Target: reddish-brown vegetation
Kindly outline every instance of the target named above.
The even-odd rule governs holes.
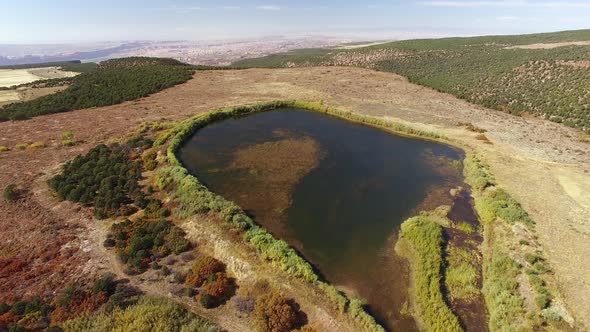
[[[196,260],[188,274],[185,282],[187,286],[194,287],[200,287],[210,276],[220,272],[225,272],[225,267],[223,263],[210,256],[201,256]]]
[[[299,310],[298,305],[292,300],[286,298],[275,292],[272,292],[262,295],[257,299],[254,312],[255,325],[258,331],[285,332],[293,330],[303,325],[304,321],[302,314]]]
[[[235,281],[227,276],[224,272],[218,272],[210,276],[204,285],[202,290],[199,294],[199,299],[202,304],[204,303],[204,296],[209,297],[205,306],[216,307],[226,302],[230,298],[234,295],[236,287]]]

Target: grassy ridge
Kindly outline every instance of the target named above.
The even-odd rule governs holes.
[[[534,255],[529,253],[524,255],[525,264],[517,262],[516,257],[531,249],[522,246],[528,246],[528,242],[514,235],[511,227],[517,224],[523,225],[534,235],[534,223],[518,202],[511,197],[507,192],[495,186],[495,180],[484,163],[473,154],[465,160],[465,171],[466,181],[474,188],[475,206],[484,227],[484,236],[486,240],[483,264],[483,292],[489,314],[489,328],[493,331],[529,331],[539,327],[551,320],[560,320],[560,315],[550,307],[552,296],[542,275],[549,271],[538,249]],[[529,280],[537,307],[533,312],[527,312],[525,305],[525,300],[519,289],[519,278]]]
[[[426,216],[418,216],[406,220],[401,226],[400,241],[406,241],[414,253],[410,257],[415,285],[418,315],[423,321],[425,331],[463,331],[457,318],[448,307],[444,299],[441,289],[443,263],[442,250],[444,242],[441,226]]]
[[[527,112],[590,132],[590,94],[587,89],[590,84],[590,45],[560,47],[551,49],[524,49],[512,47],[520,45],[590,40],[590,30],[579,30],[554,33],[513,36],[496,36],[411,40],[382,44],[351,50],[320,49],[296,51],[236,62],[234,66],[247,67],[268,67],[272,68],[298,66],[336,65],[365,67],[397,73],[407,77],[412,82],[433,88],[483,106],[516,114]]]
[[[66,90],[25,102],[10,104],[0,109],[0,120],[20,120],[42,115],[69,111],[87,108],[112,105],[144,97],[172,86],[185,82],[191,78],[194,70],[189,66],[171,64],[167,61],[158,59],[144,58],[140,61],[136,58],[111,60],[97,70],[83,73],[71,79],[72,83]]]

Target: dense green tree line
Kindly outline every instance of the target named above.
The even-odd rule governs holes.
[[[99,218],[104,218],[110,216],[125,215],[132,211],[131,203],[142,208],[149,204],[138,183],[141,178],[142,167],[140,163],[129,159],[129,154],[144,147],[151,143],[143,140],[135,140],[126,144],[109,146],[100,145],[90,150],[88,154],[78,156],[64,166],[62,173],[49,180],[48,185],[56,191],[60,199],[78,202],[95,208],[95,215]]]
[[[25,102],[10,104],[0,109],[0,120],[19,120],[41,115],[63,112],[86,108],[111,105],[141,98],[188,80],[192,77],[193,69],[185,65],[153,64],[155,60],[113,60],[96,70],[83,73],[73,78],[70,86],[62,91]]]

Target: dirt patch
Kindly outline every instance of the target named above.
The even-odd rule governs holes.
[[[68,86],[60,86],[56,87],[24,87],[16,89],[0,91],[0,107],[12,103],[19,102],[28,101],[64,90]]]
[[[558,64],[571,66],[575,68],[583,69],[586,68],[590,68],[590,61],[588,60],[583,60],[575,61],[571,60],[569,61],[559,61],[557,62]]]
[[[15,90],[3,90],[5,91],[0,91],[0,106],[20,100],[20,96],[18,92]]]
[[[540,43],[524,45],[519,45],[507,47],[504,49],[552,49],[560,47],[571,46],[581,46],[590,45],[590,41],[573,41],[571,42],[546,43]]]

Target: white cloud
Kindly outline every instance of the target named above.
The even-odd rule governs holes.
[[[281,7],[274,5],[260,5],[262,6],[258,6],[255,8],[259,10],[272,11],[277,11],[281,9]]]
[[[424,6],[445,7],[465,8],[486,7],[526,7],[549,8],[590,8],[590,2],[574,1],[548,1],[526,0],[502,0],[490,1],[460,0],[456,1],[438,0],[433,1],[423,1],[419,3]]]

